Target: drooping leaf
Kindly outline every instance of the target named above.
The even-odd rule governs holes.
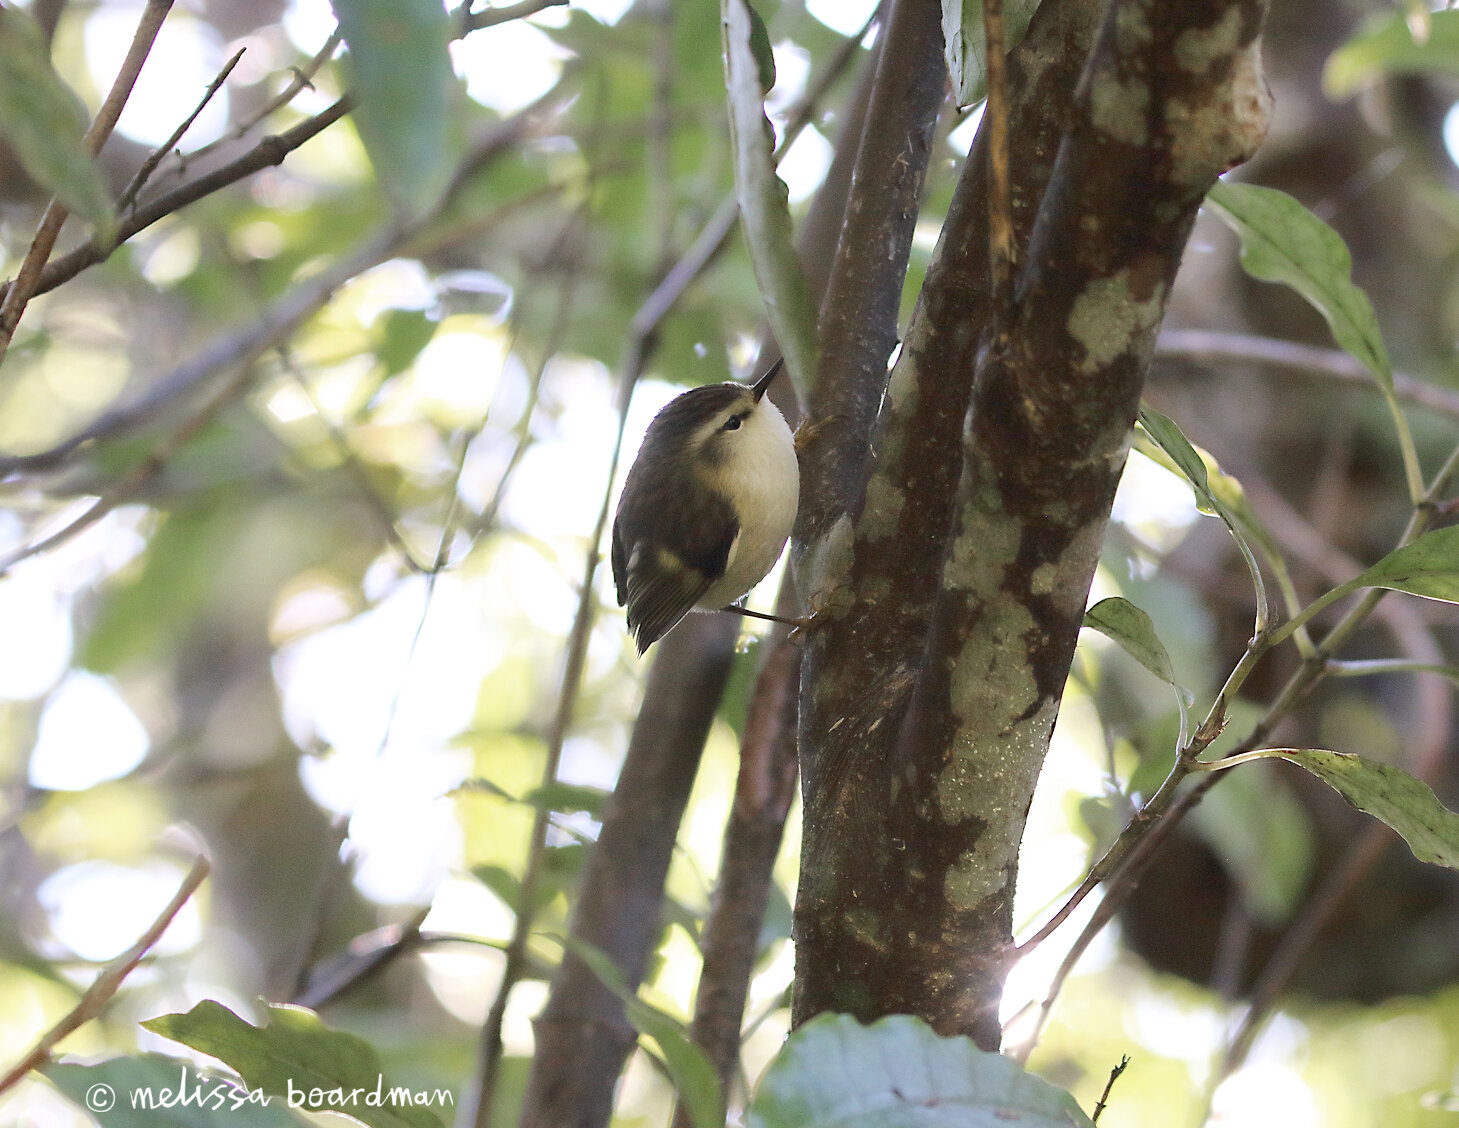
[[[299,1128],[300,1121],[288,1111],[286,1101],[257,1090],[249,1091],[228,1078],[198,1068],[194,1063],[152,1054],[114,1058],[93,1064],[49,1063],[41,1072],[72,1101],[85,1109],[104,1128],[216,1128],[220,1123],[245,1128]]]
[[[940,1037],[917,1017],[891,1016],[864,1027],[849,1015],[824,1014],[797,1028],[762,1078],[745,1117],[748,1128],[1002,1128],[1087,1128],[1092,1124],[1069,1094],[1030,1074],[1010,1058],[982,1051],[967,1037]]]
[[[1143,610],[1123,597],[1110,597],[1100,601],[1086,611],[1083,622],[1084,626],[1106,635],[1146,669],[1160,679],[1172,685],[1177,685],[1168,653],[1156,634],[1152,620]]]
[[[352,116],[383,190],[410,213],[420,215],[438,202],[448,183],[460,149],[456,112],[460,97],[448,50],[452,30],[450,15],[439,0],[330,0],[349,52],[346,66],[358,104]]]
[[[430,1100],[417,1100],[418,1094],[396,1086],[383,1076],[380,1060],[372,1046],[356,1036],[329,1028],[311,1011],[296,1006],[270,1005],[268,1024],[257,1028],[220,1004],[206,999],[184,1014],[170,1014],[142,1022],[145,1028],[223,1061],[253,1088],[312,1111],[332,1110],[352,1117],[373,1128],[442,1128],[442,1120],[429,1109]]]
[[[1426,27],[1423,35],[1415,38],[1408,11],[1396,8],[1380,15],[1329,56],[1323,72],[1323,87],[1330,98],[1341,99],[1383,77],[1398,74],[1424,74],[1459,75],[1459,10],[1428,11],[1424,13]]]
[[[108,235],[115,229],[112,202],[102,174],[82,143],[89,116],[82,102],[53,69],[40,29],[28,14],[0,6],[0,131],[27,173],[71,210],[95,224],[99,231]]]
[[[1392,388],[1391,366],[1372,306],[1366,294],[1351,281],[1352,259],[1341,236],[1292,197],[1274,189],[1220,179],[1210,190],[1206,201],[1241,240],[1241,264],[1256,279],[1283,283],[1293,288],[1324,316],[1338,345],[1359,360],[1387,390]]]
[[[1390,553],[1352,582],[1354,586],[1386,588],[1450,603],[1459,603],[1459,525],[1429,532]]]
[[[1459,815],[1445,808],[1428,785],[1395,767],[1354,755],[1323,749],[1272,749],[1272,753],[1299,765],[1333,787],[1356,808],[1381,820],[1404,838],[1417,859],[1459,870]]]
[[[1108,597],[1086,610],[1082,626],[1095,630],[1109,638],[1147,670],[1172,687],[1175,693],[1181,721],[1180,738],[1183,744],[1188,726],[1188,708],[1193,696],[1176,680],[1168,653],[1156,634],[1153,622],[1147,613],[1124,597]]]
[[[960,108],[972,106],[986,96],[986,48],[981,0],[942,0],[942,18],[945,56],[955,95],[956,105]],[[1012,50],[1023,37],[1038,0],[1006,0],[1003,6],[1005,50]]]
[[[1239,495],[1242,507],[1246,508],[1244,494],[1232,480],[1217,489],[1212,488],[1212,475],[1205,461],[1174,421],[1142,403],[1138,417],[1142,430],[1169,460],[1168,465],[1188,480],[1193,488],[1198,509],[1221,519],[1234,539],[1247,565],[1257,600],[1257,633],[1261,631],[1268,620],[1269,610],[1265,584],[1240,512],[1232,508],[1225,499]],[[1275,555],[1275,544],[1262,530],[1262,540]],[[1217,469],[1217,477],[1228,477]],[[1249,521],[1259,526],[1252,514]]]
[[[588,966],[603,985],[623,1002],[628,1020],[639,1033],[652,1038],[658,1045],[680,1098],[696,1128],[720,1128],[725,1121],[718,1079],[714,1069],[683,1023],[673,1016],[646,1002],[628,988],[619,969],[608,955],[592,945],[566,936],[561,942]]]
[[[793,246],[787,191],[773,163],[774,135],[763,109],[765,59],[756,53],[756,18],[746,0],[721,0],[724,61],[736,186],[743,228],[766,313],[797,387],[808,388],[815,374],[818,349],[815,312],[807,282]]]

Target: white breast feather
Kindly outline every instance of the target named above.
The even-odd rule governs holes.
[[[708,589],[696,606],[708,609],[722,608],[740,599],[763,578],[775,564],[791,531],[798,506],[799,478],[793,436],[781,412],[766,398],[748,418],[736,440],[736,449],[718,484],[730,497],[741,520],[741,529],[729,553],[725,575]]]

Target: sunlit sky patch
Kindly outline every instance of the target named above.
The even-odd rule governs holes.
[[[876,6],[876,0],[807,0],[806,9],[815,18],[828,27],[844,35],[853,35],[864,25]]]
[[[82,790],[128,773],[142,761],[151,744],[146,730],[108,679],[82,670],[74,670],[51,695],[41,716],[36,740],[31,756],[29,776],[31,786],[54,790]]]
[[[132,867],[105,861],[86,861],[60,869],[44,881],[37,892],[40,903],[47,912],[52,935],[69,952],[85,960],[107,961],[128,948],[155,920],[177,890],[185,873],[178,866],[159,860]],[[197,899],[188,902],[176,916],[153,951],[158,954],[174,954],[195,945],[202,932]]]
[[[121,133],[137,141],[154,146],[165,142],[189,109],[195,105],[226,61],[215,29],[178,7],[173,10],[161,29],[116,128]],[[84,36],[86,52],[99,88],[105,91],[118,71],[130,45],[143,4],[116,1],[98,6],[86,21]],[[220,137],[228,124],[228,93],[226,85],[216,93],[185,135],[190,148]]]

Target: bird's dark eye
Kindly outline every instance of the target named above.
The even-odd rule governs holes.
[[[743,421],[741,415],[732,415],[724,423],[722,429],[726,431],[732,431],[740,428]]]

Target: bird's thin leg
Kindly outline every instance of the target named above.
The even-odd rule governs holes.
[[[738,605],[729,605],[721,610],[738,614],[747,617],[784,624],[802,630],[811,626],[812,618],[787,618],[771,614],[751,610]]]

